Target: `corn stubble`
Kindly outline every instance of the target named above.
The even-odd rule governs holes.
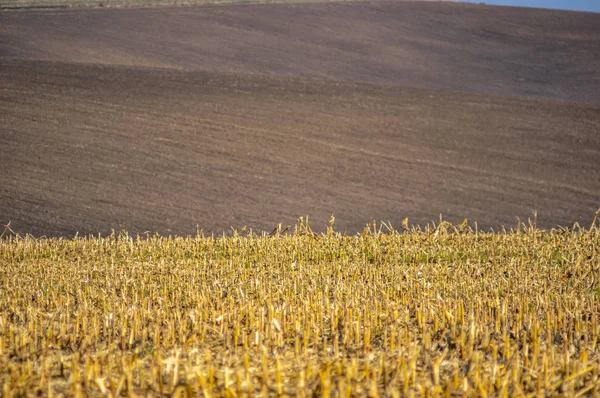
[[[0,241],[0,385],[3,396],[197,396],[204,397],[305,396],[332,397],[465,396],[597,396],[599,389],[599,306],[600,231],[598,227],[540,231],[530,224],[500,233],[480,233],[465,224],[456,227],[444,222],[428,228],[397,231],[369,225],[360,236],[343,236],[330,227],[327,233],[314,234],[302,218],[293,233],[264,236],[234,234],[228,237],[169,238],[156,236],[133,238],[124,233],[102,238],[46,239],[12,236]]]

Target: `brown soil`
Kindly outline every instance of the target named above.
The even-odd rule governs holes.
[[[192,70],[314,78],[398,85],[432,89],[465,90],[491,94],[538,96],[600,103],[600,14],[471,5],[467,4],[410,2],[347,2],[349,3],[248,5],[135,9],[93,9],[38,12],[5,12],[0,15],[2,26],[0,52],[3,56],[60,61],[174,68]]]
[[[538,226],[568,225],[578,220],[588,225],[600,203],[600,15],[593,14],[440,3],[363,3],[6,12],[0,13],[0,222],[19,232],[51,236],[95,233],[121,229],[192,235],[199,228],[213,233],[246,226],[256,231],[271,230],[277,223],[292,224],[298,216],[309,215],[317,229],[322,229],[333,212],[339,230],[359,232],[369,220],[389,220],[398,227],[404,217],[421,224],[438,219],[441,212],[449,221],[475,220],[483,228],[515,225],[517,216],[525,219],[538,212]]]

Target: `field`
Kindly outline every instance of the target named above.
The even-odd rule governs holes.
[[[455,227],[443,221],[433,228],[396,231],[388,226],[368,225],[360,235],[344,236],[329,228],[324,234],[314,234],[306,220],[301,220],[291,232],[269,236],[235,234],[227,238],[202,237],[170,238],[155,236],[133,238],[123,233],[102,238],[42,239],[10,237],[0,242],[0,381],[4,397],[29,395],[108,396],[200,396],[209,397],[266,396],[368,397],[391,396],[598,396],[599,374],[600,230],[597,221],[591,226],[545,232],[525,223],[506,233],[480,233],[466,223]]]
[[[151,232],[182,235],[230,231],[230,227],[270,232],[277,224],[293,225],[298,216],[310,215],[316,230],[322,232],[333,213],[340,231],[359,233],[368,221],[387,221],[398,226],[406,216],[412,223],[424,225],[442,216],[451,222],[476,221],[481,229],[511,227],[537,213],[538,227],[547,228],[588,220],[600,204],[600,91],[600,18],[597,14],[490,7],[465,4],[417,2],[356,2],[348,3],[26,11],[6,11],[0,15],[0,222],[20,233],[38,236],[75,236],[126,230],[133,234]]]
[[[29,1],[5,0],[0,13],[0,226],[0,280],[0,397],[46,396],[103,397],[202,397],[599,396],[600,282],[600,14],[432,2],[389,1],[144,7],[133,1]]]
[[[268,4],[287,3],[296,3],[296,0],[3,0],[0,4],[0,10],[21,10],[36,9],[45,10],[75,8],[131,8],[166,6],[170,7],[177,6],[221,5],[236,4],[257,4],[264,3]],[[302,0],[302,3],[317,2],[325,2],[322,0]],[[324,0],[327,1],[341,1],[339,0]],[[433,1],[431,0],[419,0],[422,1]]]

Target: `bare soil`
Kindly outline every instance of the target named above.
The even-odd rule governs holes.
[[[579,221],[588,225],[600,203],[600,14],[595,14],[443,3],[377,2],[365,3],[270,5],[135,9],[0,12],[0,222],[21,233],[51,236],[106,233],[123,228],[133,233],[193,234],[200,230],[217,233],[246,226],[258,232],[293,223],[298,216],[309,215],[316,230],[323,229],[331,214],[336,215],[336,227],[349,233],[360,231],[369,220],[390,221],[398,228],[405,217],[420,225],[443,217],[456,223],[467,217],[483,228],[514,227],[517,216],[526,219],[537,211],[537,226],[549,228]]]
[[[2,56],[70,62],[79,62],[182,69],[325,79],[506,95],[538,96],[600,103],[600,14],[448,3],[397,2],[243,5],[133,9],[95,9],[19,12],[5,12],[1,14],[0,52]]]

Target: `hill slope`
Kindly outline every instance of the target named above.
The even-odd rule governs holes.
[[[484,228],[516,225],[515,217],[528,218],[538,211],[538,226],[549,227],[580,221],[588,224],[600,204],[600,126],[598,16],[593,14],[487,7],[459,4],[393,2],[178,8],[2,12],[0,16],[0,222],[20,232],[55,236],[104,232],[123,228],[132,232],[195,233],[197,228],[219,233],[231,227],[270,231],[277,223],[292,224],[298,216],[308,215],[321,230],[333,212],[338,229],[356,233],[371,220],[390,220],[397,227],[405,217],[422,225],[443,215],[454,223],[468,217]]]
[[[359,84],[308,81],[295,79],[43,62],[6,60],[0,63],[0,112],[4,120],[0,135],[0,213],[3,223],[12,220],[14,230],[42,235],[68,235],[124,228],[132,232],[195,233],[197,227],[214,232],[246,226],[259,230],[270,230],[279,222],[292,224],[298,216],[309,214],[321,230],[333,212],[340,230],[360,231],[368,220],[389,220],[398,227],[405,216],[413,222],[426,223],[443,214],[454,223],[468,216],[482,227],[515,226],[515,216],[529,217],[539,210],[538,226],[547,227],[582,220],[587,226],[600,202],[600,177],[597,172],[600,157],[599,106],[492,97],[479,94],[460,94]]]
[[[0,51],[2,56],[70,62],[80,62],[174,68],[199,71],[255,73],[395,85],[434,89],[465,90],[491,94],[538,96],[600,103],[600,14],[445,3],[409,2],[350,2],[346,3],[246,5],[136,9],[94,9],[39,12],[3,12]]]

